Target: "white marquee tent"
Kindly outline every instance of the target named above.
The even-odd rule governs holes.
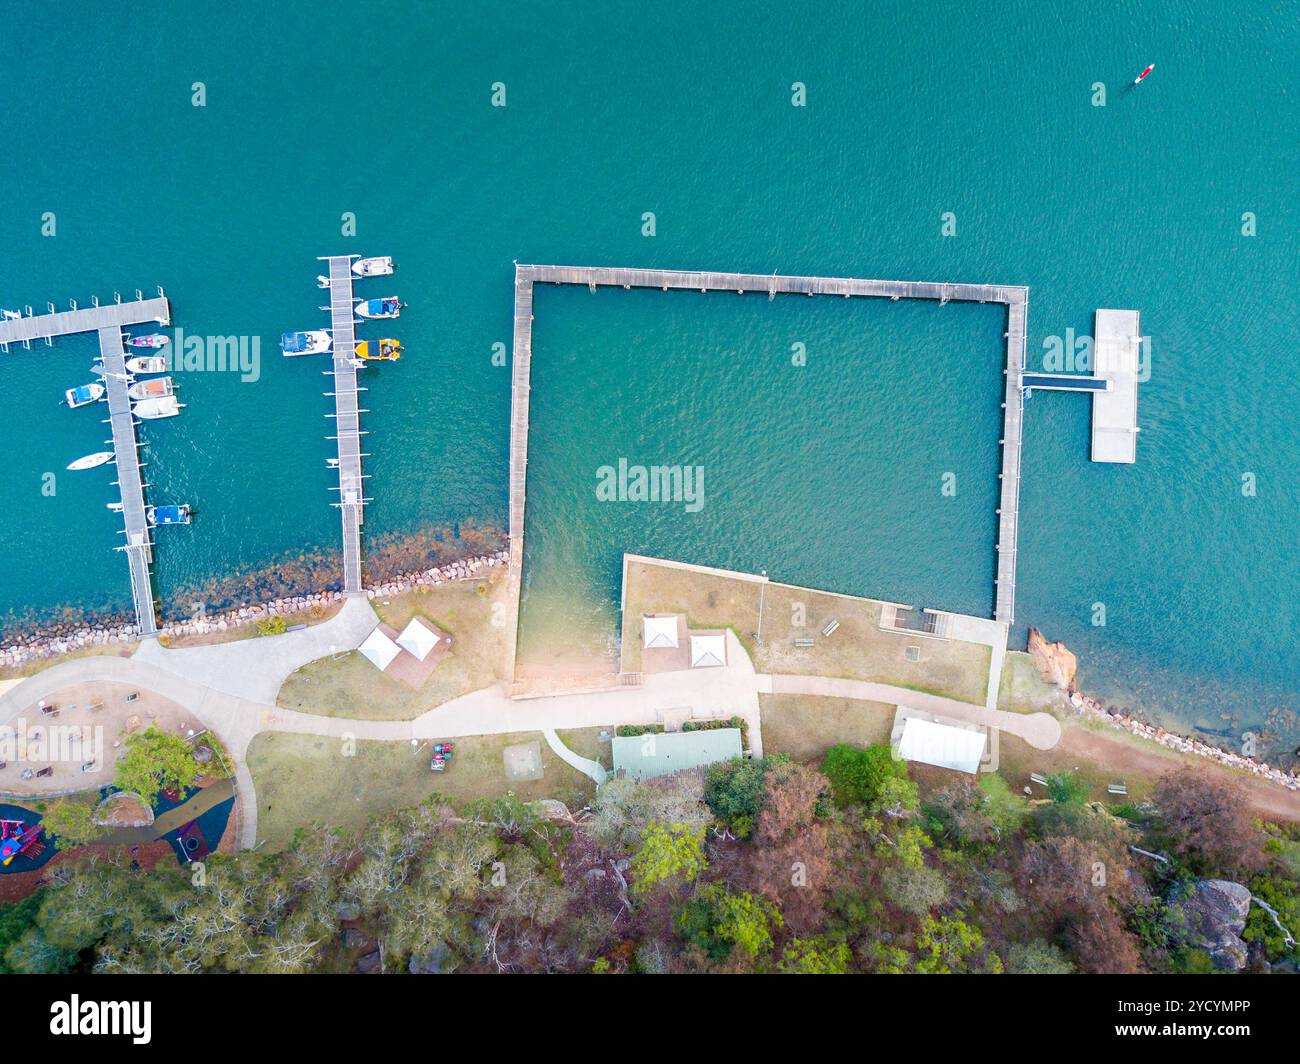
[[[724,634],[707,634],[703,635],[692,635],[690,640],[691,662],[691,667],[711,667],[724,666],[726,662],[726,643]]]
[[[439,642],[439,635],[420,617],[414,617],[401,632],[396,641],[397,645],[411,654],[418,660],[423,661]]]
[[[648,649],[655,648],[678,648],[678,625],[677,616],[643,616],[644,642],[644,647]]]
[[[377,627],[370,634],[358,649],[373,664],[383,672],[400,652],[400,648],[393,640]]]

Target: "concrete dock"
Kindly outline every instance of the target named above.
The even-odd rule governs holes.
[[[1137,392],[1141,342],[1139,312],[1135,310],[1098,309],[1095,314],[1093,377],[1107,381],[1107,389],[1093,394],[1091,441],[1091,459],[1096,462],[1131,464],[1136,461],[1137,423]]]
[[[336,432],[331,438],[337,441],[338,503],[341,512],[344,575],[343,590],[350,595],[363,592],[360,537],[364,516],[364,475],[362,471],[360,438],[364,433],[360,426],[359,392],[355,350],[356,346],[352,264],[357,255],[320,257],[329,267],[332,338],[334,416]]]
[[[999,510],[994,618],[1011,624],[1014,617],[1015,583],[1023,409],[1021,378],[1025,367],[1028,288],[1019,286],[671,270],[516,264],[515,283],[509,497],[511,616],[507,618],[507,673],[513,677],[517,645],[519,601],[523,576],[533,300],[533,286],[537,283],[584,285],[594,291],[601,286],[668,290],[725,291],[741,294],[827,296],[933,300],[943,304],[953,301],[1005,304],[1008,309],[1000,503]]]
[[[121,507],[126,541],[117,548],[127,554],[136,626],[145,638],[158,633],[157,613],[151,581],[152,543],[146,515],[136,424],[127,392],[128,385],[122,329],[145,324],[170,325],[170,305],[160,288],[158,297],[123,301],[63,311],[53,311],[0,321],[0,347],[7,351],[10,344],[21,343],[29,347],[31,342],[86,332],[96,332],[102,361]]]

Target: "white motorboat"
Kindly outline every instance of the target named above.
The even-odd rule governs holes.
[[[166,376],[140,381],[130,385],[127,390],[128,398],[134,401],[165,397],[174,394],[175,386],[172,377]]]
[[[332,337],[326,329],[301,332],[287,332],[282,334],[281,343],[282,352],[287,357],[325,353],[329,352],[332,346]]]
[[[389,275],[394,272],[394,265],[391,257],[387,256],[378,257],[362,258],[352,264],[352,272],[359,277],[367,277]]]
[[[135,403],[132,408],[133,412],[137,417],[149,420],[159,419],[177,416],[185,404],[181,404],[173,394],[161,397],[145,399]]]

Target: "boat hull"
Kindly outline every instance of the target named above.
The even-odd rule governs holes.
[[[113,452],[101,452],[89,455],[76,460],[68,465],[66,469],[76,471],[98,467],[112,461],[114,457]]]

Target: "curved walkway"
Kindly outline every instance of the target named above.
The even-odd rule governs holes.
[[[451,700],[407,721],[377,721],[314,715],[276,707],[274,698],[282,679],[311,660],[360,644],[376,621],[366,599],[351,598],[337,617],[303,632],[169,652],[149,643],[132,657],[94,656],[64,661],[20,682],[0,695],[0,725],[71,684],[109,680],[152,691],[182,706],[221,739],[234,761],[240,802],[240,842],[245,848],[257,842],[257,805],[253,778],[247,766],[247,753],[254,736],[267,731],[386,741],[403,741],[542,731],[555,754],[591,777],[601,767],[567,749],[554,732],[565,729],[660,723],[670,717],[742,717],[747,721],[750,749],[755,757],[763,756],[759,693],[794,694],[860,699],[910,707],[997,728],[1020,737],[1037,749],[1050,749],[1060,741],[1060,724],[1047,713],[1009,713],[890,685],[829,677],[758,674],[733,632],[727,632],[728,666],[649,674],[642,685],[524,699],[511,698],[503,685],[482,689]]]
[[[599,762],[583,757],[566,746],[553,729],[547,728],[543,730],[543,736],[554,754],[576,770],[592,779],[598,786],[603,785],[607,778],[607,772]]]
[[[1035,748],[1045,750],[1054,748],[1061,739],[1061,726],[1056,718],[1045,712],[1026,714],[1008,712],[888,684],[812,675],[762,674],[757,677],[762,693],[804,695],[865,700],[894,705],[903,705],[937,715],[950,717],[997,729],[1019,737]]]
[[[144,640],[132,658],[148,663],[185,679],[238,697],[261,702],[274,702],[282,683],[302,666],[331,654],[355,649],[380,622],[365,595],[348,595],[337,615],[324,622],[281,635],[249,638],[211,645],[169,649],[154,640]]]

